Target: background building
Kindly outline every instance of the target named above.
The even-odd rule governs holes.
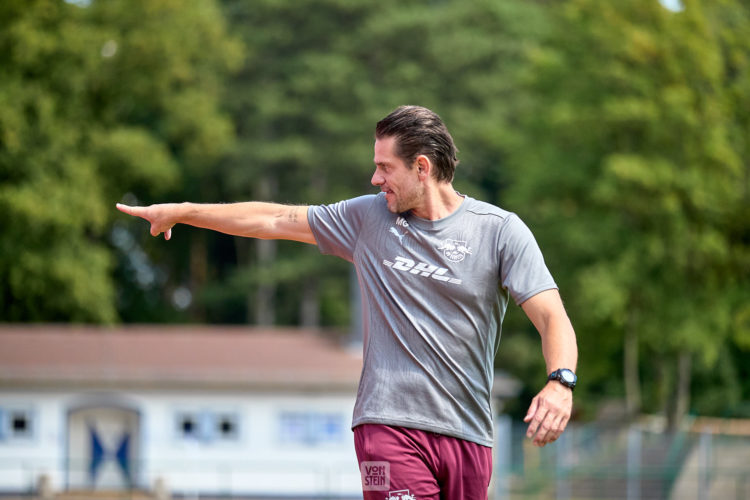
[[[361,363],[361,348],[343,345],[315,330],[204,326],[135,326],[115,328],[46,325],[0,326],[0,493],[22,493],[37,490],[41,481],[50,492],[165,490],[180,496],[252,496],[361,498],[361,486],[350,426]],[[518,383],[502,378],[494,383],[500,393],[514,394]]]
[[[349,427],[361,362],[359,355],[312,331],[226,327],[131,327],[114,329],[61,326],[21,326],[0,328],[0,491],[21,493],[35,487],[42,475],[47,476],[52,491],[153,489],[158,482],[177,494],[317,494],[323,492],[344,496],[359,493],[359,477]]]

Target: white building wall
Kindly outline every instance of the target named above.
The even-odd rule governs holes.
[[[150,408],[144,439],[147,477],[143,479],[152,485],[159,477],[163,478],[171,489],[187,492],[250,493],[356,493],[361,489],[350,425],[354,401],[353,396],[320,395],[228,394],[220,395],[206,393],[198,395],[160,394],[142,395],[145,406]],[[296,443],[283,440],[281,417],[284,412],[312,413],[340,415],[343,427],[339,442],[311,444]],[[237,440],[188,440],[179,434],[176,424],[178,414],[190,412],[199,415],[228,413],[239,416]]]
[[[48,474],[54,481],[54,485],[59,488],[62,484],[57,473],[62,469],[64,462],[64,435],[65,417],[63,409],[63,396],[52,393],[30,393],[10,391],[2,391],[0,395],[0,467],[0,491],[24,491],[35,485],[40,474]],[[29,429],[27,435],[14,435],[11,428],[13,424],[10,420],[15,412],[24,413],[28,418]]]
[[[55,492],[68,487],[68,413],[82,407],[115,405],[137,411],[140,416],[140,426],[136,442],[137,459],[133,469],[136,487],[151,489],[159,479],[171,490],[182,494],[209,493],[229,495],[268,494],[283,495],[359,495],[361,488],[350,426],[355,394],[291,394],[205,391],[201,392],[127,391],[110,393],[92,392],[16,392],[0,390],[0,410],[4,413],[13,408],[26,409],[30,414],[32,429],[27,439],[0,437],[0,491],[27,491],[35,486],[40,474],[48,474]],[[186,437],[180,420],[184,415],[196,417],[196,437]],[[310,432],[301,432],[299,422],[313,422],[312,430],[322,429],[326,432],[308,439]],[[231,431],[223,435],[216,428],[222,416],[229,416]],[[117,467],[108,450],[109,467]]]

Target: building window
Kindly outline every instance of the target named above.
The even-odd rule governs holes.
[[[233,440],[238,438],[238,431],[237,416],[233,414],[220,414],[222,415],[217,415],[216,422],[217,437],[222,440]]]
[[[11,431],[14,436],[23,436],[28,434],[30,430],[30,423],[28,417],[25,413],[20,412],[12,413],[11,420]]]
[[[0,408],[0,439],[30,439],[33,435],[34,422],[31,410],[14,408],[12,409],[4,408]]]
[[[344,419],[342,414],[336,413],[308,412],[282,412],[280,416],[280,442],[288,444],[301,444],[309,446],[314,446],[330,444],[337,444],[343,441],[344,435]]]
[[[226,412],[197,411],[195,412],[178,412],[176,418],[176,432],[178,437],[184,440],[192,440],[201,441],[205,443],[223,441],[233,441],[238,439],[239,435],[239,418],[237,414]]]
[[[177,415],[177,431],[179,436],[185,439],[200,439],[199,426],[197,416],[191,413],[182,413]]]
[[[338,442],[343,438],[344,434],[343,416],[336,414],[327,414],[321,416],[320,430],[324,441],[329,442]]]

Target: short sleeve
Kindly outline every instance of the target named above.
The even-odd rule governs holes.
[[[501,259],[500,279],[502,287],[508,290],[516,303],[520,304],[542,291],[558,288],[544,261],[541,251],[530,229],[514,214],[510,214],[501,228],[499,247]]]
[[[321,253],[337,256],[351,262],[358,238],[367,214],[376,199],[376,195],[366,195],[328,205],[316,205],[308,207],[308,220],[317,244]]]

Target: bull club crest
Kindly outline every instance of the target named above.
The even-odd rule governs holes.
[[[466,241],[462,241],[449,239],[445,239],[437,249],[443,251],[444,255],[452,262],[462,262],[467,254],[471,255],[472,252]]]
[[[408,489],[406,490],[390,491],[385,500],[416,500],[415,496],[410,494],[410,492]]]

